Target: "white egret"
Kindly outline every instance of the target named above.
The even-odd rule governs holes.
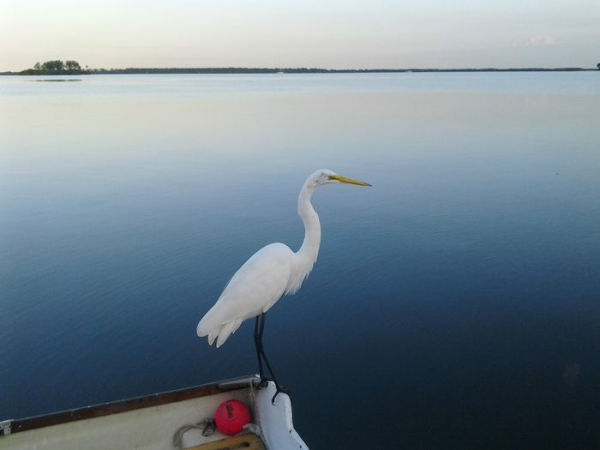
[[[322,169],[316,171],[307,178],[298,196],[298,213],[304,224],[305,232],[303,243],[297,252],[293,252],[287,245],[280,243],[272,243],[259,250],[246,261],[231,278],[215,304],[200,321],[197,327],[197,335],[201,337],[208,336],[209,346],[216,340],[216,346],[221,347],[246,319],[256,317],[254,336],[261,381],[265,380],[262,363],[263,359],[277,387],[275,396],[282,391],[263,350],[262,341],[266,313],[283,295],[296,293],[312,269],[317,259],[321,240],[321,230],[319,218],[311,203],[312,195],[318,187],[328,184],[339,184],[344,183],[370,187],[370,184],[341,176],[330,170]]]

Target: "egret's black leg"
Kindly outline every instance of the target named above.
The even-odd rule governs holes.
[[[254,332],[254,338],[256,351],[258,362],[260,380],[261,382],[265,379],[261,355],[262,349],[262,335],[258,333],[261,327],[262,315],[258,315],[260,316],[256,316]]]
[[[269,371],[271,375],[272,379],[275,384],[276,388],[276,392],[272,399],[272,403],[274,403],[276,397],[281,391],[289,395],[291,393],[281,386],[278,382],[275,374],[272,368],[264,351],[262,340],[266,315],[264,312],[260,317],[262,318],[259,325],[257,323],[258,331],[258,341],[257,348]]]

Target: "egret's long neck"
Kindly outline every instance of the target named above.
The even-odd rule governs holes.
[[[319,218],[311,203],[311,199],[316,187],[307,184],[302,188],[298,198],[298,213],[304,224],[305,230],[305,236],[301,247],[296,253],[302,266],[306,265],[307,275],[316,261],[319,251],[321,236],[321,228]]]

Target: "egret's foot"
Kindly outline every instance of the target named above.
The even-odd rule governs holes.
[[[272,403],[273,405],[275,403],[275,399],[280,392],[284,393],[289,396],[291,395],[291,391],[278,385],[276,385],[276,392],[272,398]]]
[[[271,379],[265,378],[261,378],[257,385],[255,386],[259,389],[262,389],[267,387],[270,380]]]

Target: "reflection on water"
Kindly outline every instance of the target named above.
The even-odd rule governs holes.
[[[195,326],[243,260],[269,241],[282,241],[297,249],[304,233],[296,212],[296,195],[307,174],[322,166],[373,183],[373,190],[328,185],[313,199],[324,229],[320,260],[299,294],[274,306],[265,331],[266,348],[286,386],[292,389],[297,429],[313,448],[375,448],[394,441],[407,448],[524,447],[584,448],[597,441],[600,363],[597,357],[600,277],[599,137],[599,80],[596,73],[466,74],[88,76],[79,83],[32,83],[21,77],[0,77],[0,268],[0,340],[5,348],[0,369],[0,418],[23,416],[205,382],[256,371],[250,325],[246,325],[218,351],[195,336]]]
[[[49,78],[45,79],[41,78],[43,79],[35,79],[31,81],[38,82],[77,82],[81,81],[81,79],[71,78],[62,79],[58,78]]]

